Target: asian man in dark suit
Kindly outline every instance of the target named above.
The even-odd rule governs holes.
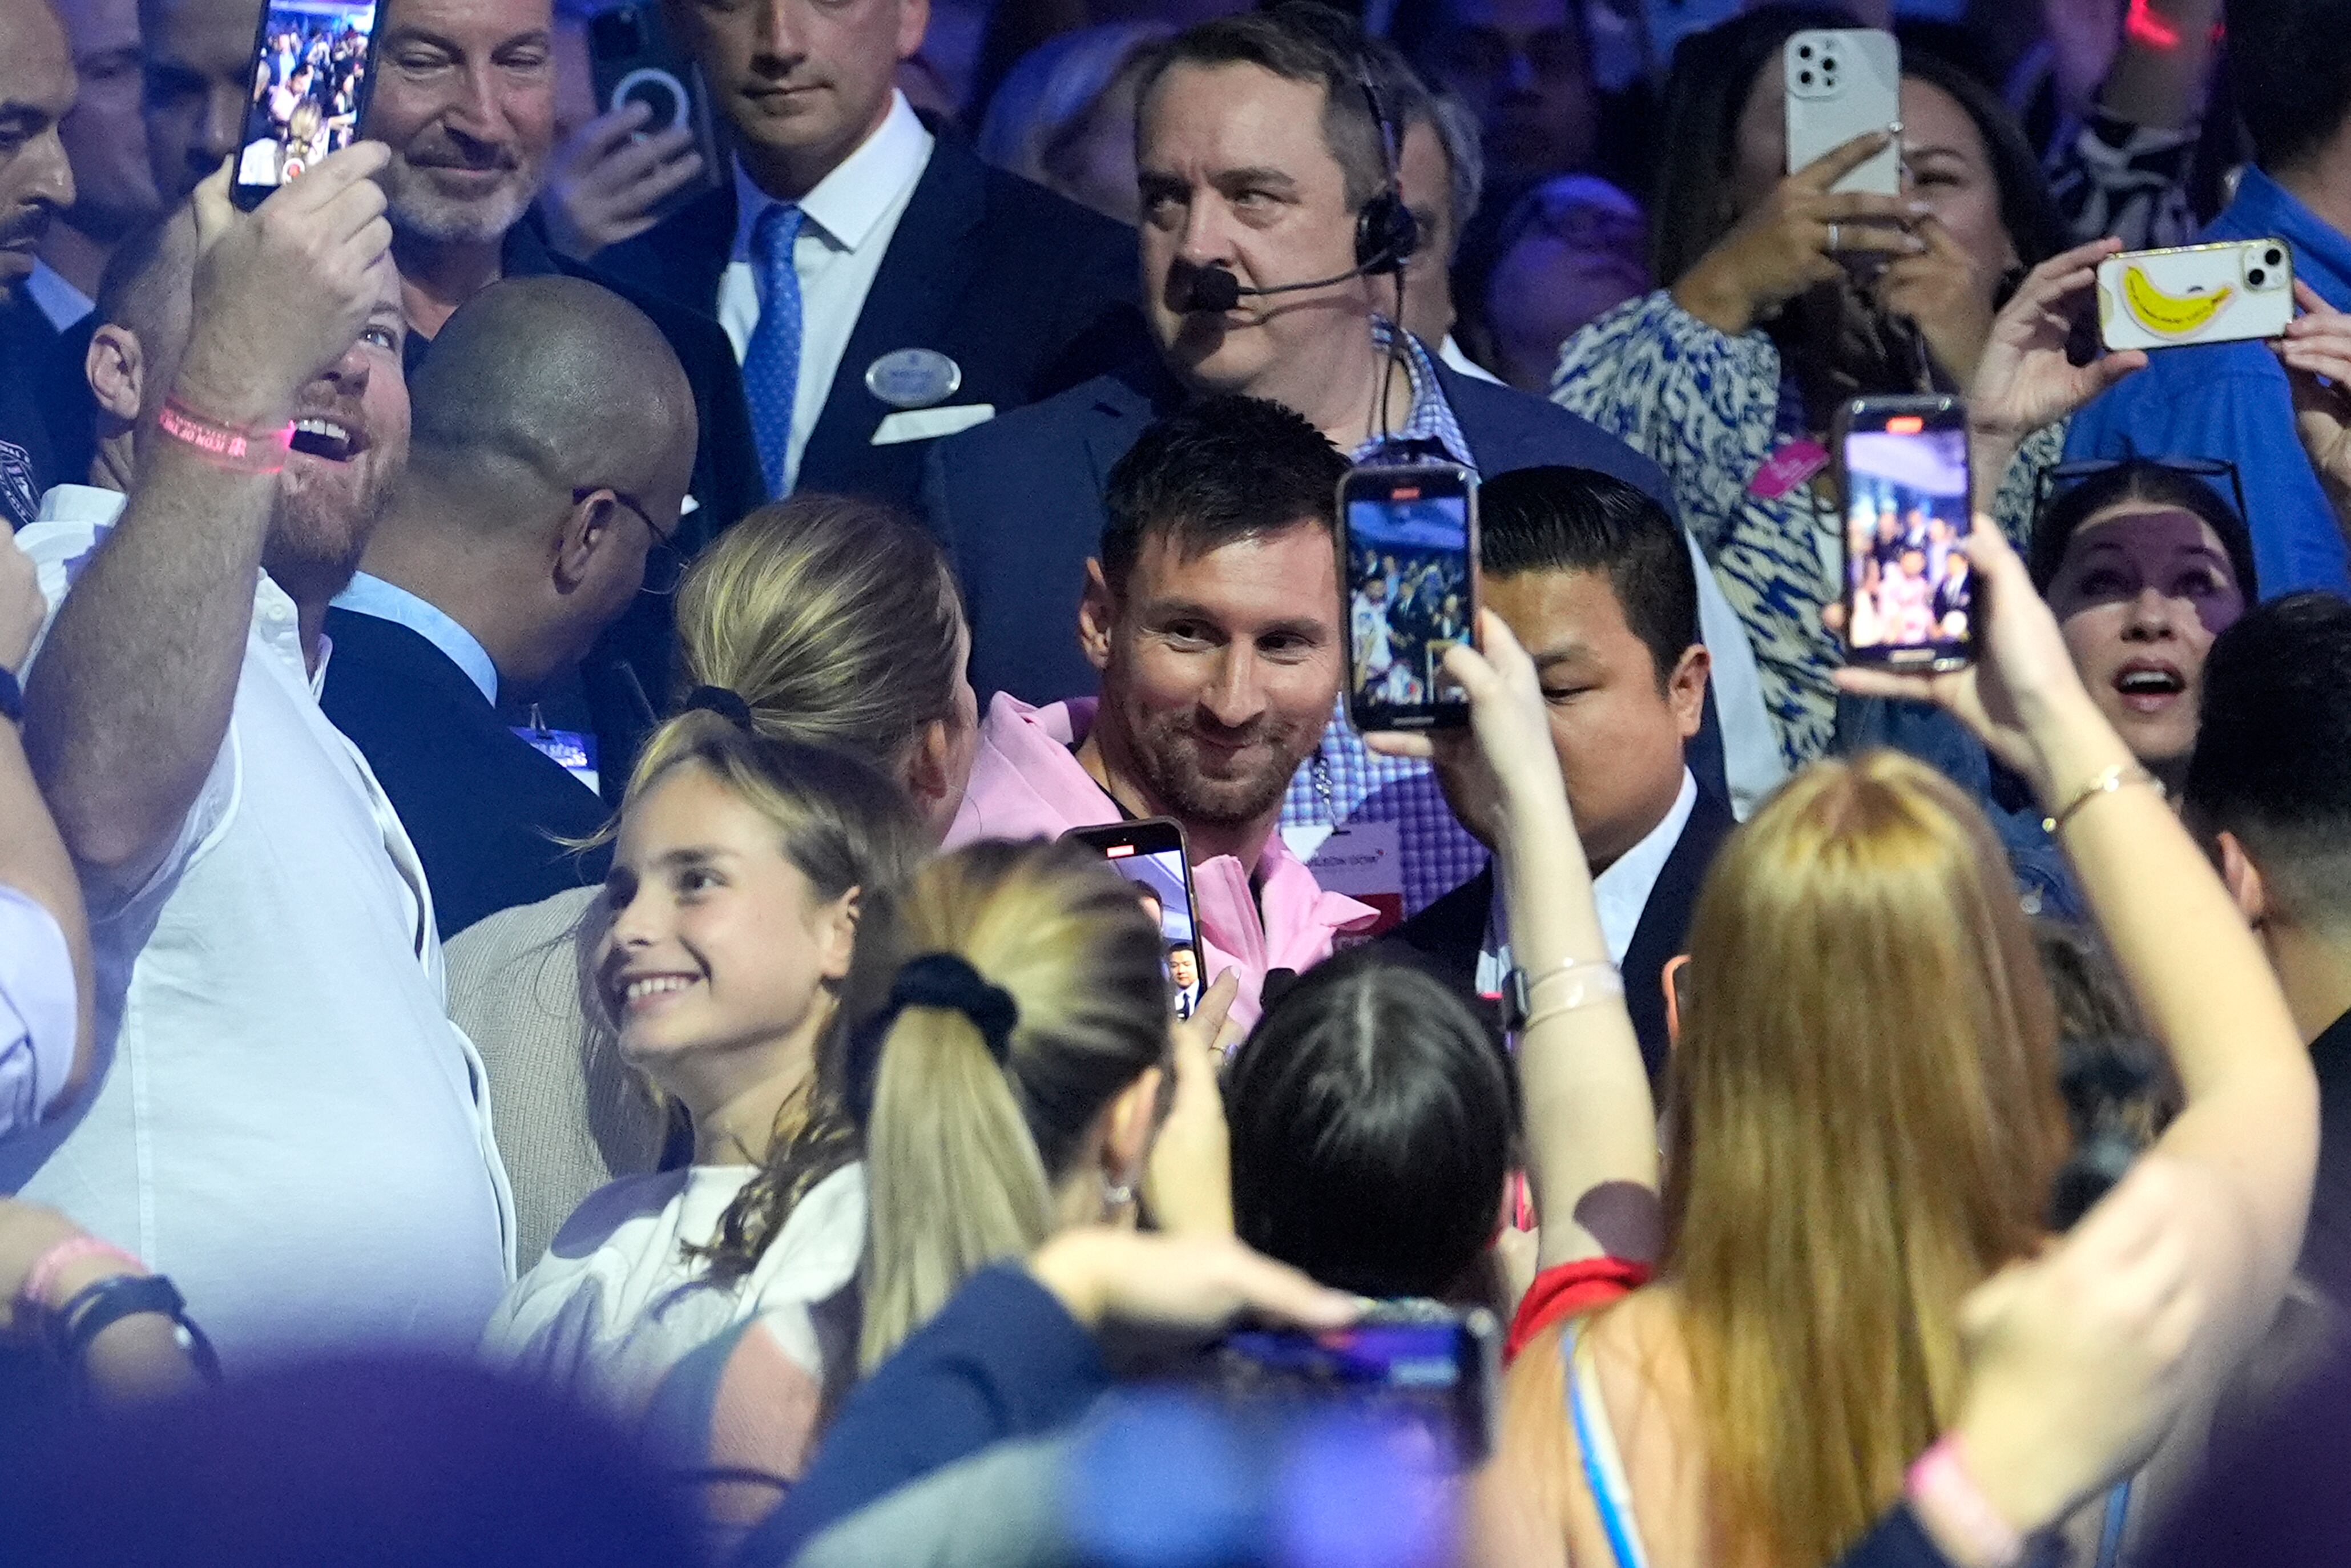
[[[413,382],[411,454],[405,478],[371,539],[360,572],[328,613],[333,646],[321,702],[328,716],[366,755],[424,862],[444,939],[485,915],[601,878],[601,855],[575,856],[558,841],[593,834],[607,816],[595,790],[507,727],[496,710],[500,685],[533,689],[574,665],[643,588],[674,588],[679,559],[671,542],[692,472],[697,434],[693,391],[657,327],[616,294],[581,279],[536,277],[492,284],[451,316]]]
[[[768,495],[818,489],[871,495],[912,506],[919,492],[923,453],[932,440],[1082,382],[1144,341],[1134,303],[1134,236],[1126,227],[980,161],[967,147],[920,119],[893,82],[897,66],[919,48],[929,17],[927,0],[671,0],[668,14],[694,52],[736,151],[720,185],[641,236],[597,253],[597,267],[717,316],[740,354]]]
[[[1626,1001],[1653,1082],[1661,1077],[1668,1048],[1663,972],[1682,948],[1698,890],[1714,855],[1735,825],[1727,805],[1698,782],[1684,757],[1701,714],[1709,655],[1698,639],[1696,575],[1677,526],[1652,498],[1629,484],[1591,470],[1552,466],[1501,474],[1481,488],[1480,595],[1532,655],[1550,712],[1552,741],[1591,867],[1604,935],[1624,977]],[[1417,953],[1466,992],[1499,993],[1510,967],[1507,919],[1491,867],[1407,921],[1389,939]],[[1493,796],[1481,772],[1458,750],[1439,759],[1437,771],[1458,821],[1475,836],[1491,844]]]

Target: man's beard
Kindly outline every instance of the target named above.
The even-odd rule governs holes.
[[[1279,808],[1299,767],[1319,741],[1322,728],[1261,717],[1242,731],[1259,757],[1246,772],[1210,771],[1209,765],[1222,748],[1211,747],[1200,739],[1196,713],[1175,717],[1127,712],[1127,743],[1136,772],[1153,798],[1167,806],[1181,821],[1235,830],[1260,820]]]
[[[370,465],[357,491],[342,484],[317,484],[279,489],[275,497],[262,565],[273,580],[298,602],[324,602],[346,587],[356,571],[371,534],[389,500],[392,486],[387,471]]]
[[[444,197],[431,187],[429,172],[405,163],[396,155],[381,176],[385,190],[390,219],[397,234],[437,244],[488,244],[501,239],[526,214],[539,184],[539,171],[524,167],[506,172],[508,177],[490,196],[461,200]]]

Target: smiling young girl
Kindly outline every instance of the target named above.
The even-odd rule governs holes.
[[[695,1139],[690,1167],[611,1182],[580,1205],[542,1260],[510,1290],[484,1337],[484,1356],[627,1418],[639,1414],[664,1373],[680,1358],[732,1323],[786,1303],[824,1301],[852,1278],[864,1235],[865,1184],[839,1122],[810,1112],[814,1062],[848,973],[862,903],[910,874],[930,845],[904,793],[866,765],[836,752],[752,734],[730,694],[717,693],[658,731],[632,779],[606,889],[589,1005],[608,1015],[624,1058],[687,1114]]]

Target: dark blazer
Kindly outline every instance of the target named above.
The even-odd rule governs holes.
[[[399,623],[355,612],[329,608],[325,629],[333,644],[320,704],[328,717],[360,749],[390,799],[424,865],[444,940],[488,915],[601,880],[610,862],[609,848],[575,857],[553,841],[594,833],[607,820],[601,801],[557,763],[513,734],[468,676],[428,639]]]
[[[798,472],[797,489],[871,495],[912,507],[918,497],[926,440],[872,445],[878,425],[895,410],[869,392],[863,380],[874,360],[903,348],[927,348],[946,354],[962,369],[961,384],[942,406],[987,403],[1005,413],[1085,381],[1147,343],[1136,300],[1138,264],[1133,230],[984,162],[934,124],[935,147],[871,287]],[[698,311],[712,312],[738,226],[732,179],[641,237],[600,254],[599,271],[667,294]]]
[[[689,488],[697,508],[681,518],[673,541],[689,559],[766,497],[740,375],[729,340],[716,320],[659,292],[562,256],[546,245],[533,214],[507,232],[501,258],[507,277],[561,276],[583,278],[611,288],[648,316],[677,356],[695,399],[698,425],[696,459]],[[548,722],[564,727],[591,727],[597,735],[601,774],[616,804],[637,752],[668,696],[674,657],[674,608],[669,597],[640,593],[622,615],[605,630],[576,674],[567,675],[550,690],[528,695],[544,702]],[[431,340],[412,333],[406,359],[411,374],[431,347]]]
[[[88,317],[60,334],[50,323],[28,291],[19,287],[14,300],[0,306],[0,524],[17,529],[32,522],[41,496],[55,484],[86,482],[94,440],[95,402],[82,369],[93,325]]]
[[[1107,475],[1147,425],[1182,402],[1185,392],[1154,354],[1051,399],[935,444],[926,476],[924,507],[933,527],[954,554],[972,628],[971,678],[984,703],[999,688],[1033,704],[1092,694],[1096,674],[1076,646],[1076,616],[1087,560],[1099,551]],[[1491,475],[1550,463],[1594,468],[1637,486],[1672,509],[1671,491],[1656,465],[1589,422],[1533,395],[1457,373],[1439,362],[1436,373],[1481,473]]]
[[[1661,1083],[1670,1045],[1661,977],[1667,965],[1683,951],[1692,912],[1708,868],[1736,824],[1729,809],[1702,783],[1690,817],[1654,884],[1622,964],[1628,1009],[1653,1084]],[[1491,865],[1468,883],[1433,903],[1384,939],[1416,952],[1441,976],[1473,996],[1495,883]]]

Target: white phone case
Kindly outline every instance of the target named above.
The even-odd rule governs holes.
[[[1826,153],[1865,133],[1888,128],[1899,120],[1899,47],[1892,33],[1872,29],[1805,30],[1792,37],[1783,48],[1785,120],[1789,172],[1799,171]],[[1899,146],[1890,146],[1832,185],[1834,191],[1895,195],[1900,193],[1901,163]]]
[[[2108,350],[2146,349],[2278,338],[2294,315],[2292,252],[2284,241],[2273,238],[2218,243],[2116,255],[2101,262],[2096,275],[2101,339]]]

